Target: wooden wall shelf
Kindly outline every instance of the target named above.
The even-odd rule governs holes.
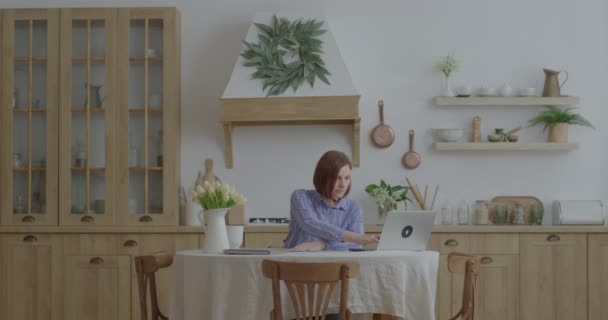
[[[577,105],[579,102],[579,97],[572,96],[554,97],[438,97],[433,97],[433,104],[437,106],[532,106],[555,105],[565,106],[570,105]]]
[[[443,143],[437,142],[433,144],[433,149],[437,151],[571,151],[578,148],[578,143],[523,143],[519,142],[513,143],[488,143],[490,142],[482,143]]]
[[[358,108],[359,96],[322,96],[300,97],[252,98],[221,98],[221,122],[223,123],[225,140],[225,163],[227,168],[233,168],[232,135],[233,128],[240,126],[282,125],[343,124],[353,125],[353,152],[352,157],[353,165],[358,168],[360,161],[359,151],[360,133],[360,120]]]

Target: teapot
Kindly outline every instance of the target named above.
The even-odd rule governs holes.
[[[549,69],[544,68],[543,70],[545,74],[545,80],[543,92],[543,97],[557,97],[561,96],[560,91],[561,88],[568,78],[568,73],[565,71],[557,71]],[[560,85],[558,78],[559,73],[563,73],[561,72],[565,73],[566,77]]]

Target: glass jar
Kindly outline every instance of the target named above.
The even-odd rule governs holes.
[[[459,225],[465,225],[469,224],[469,208],[467,203],[463,199],[459,204],[457,208],[457,221]]]
[[[514,208],[513,215],[513,224],[517,225],[521,225],[525,224],[525,215],[524,206],[520,203],[516,203]]]
[[[18,168],[22,167],[22,158],[21,153],[13,153],[13,166],[14,168]]]
[[[477,200],[474,205],[474,210],[473,208],[474,216],[474,223],[478,225],[487,225],[489,222],[489,218],[488,205],[486,201],[484,200]]]
[[[494,218],[493,223],[499,225],[506,224],[508,219],[508,210],[506,205],[502,204],[498,204],[495,206],[494,213]]]
[[[440,208],[439,212],[440,220],[440,224],[445,225],[449,225],[453,224],[453,211],[451,206],[447,203],[446,203]]]
[[[538,225],[542,225],[543,215],[543,207],[537,204],[531,206],[530,211],[530,224]]]

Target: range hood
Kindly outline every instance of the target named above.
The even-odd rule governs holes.
[[[233,168],[232,138],[233,128],[238,126],[314,124],[348,124],[353,126],[353,165],[359,166],[359,134],[360,121],[358,107],[359,97],[333,36],[328,20],[322,17],[304,16],[293,14],[269,13],[259,13],[254,17],[244,40],[250,43],[258,43],[258,28],[255,23],[271,25],[274,16],[292,21],[299,20],[306,21],[312,19],[324,22],[322,29],[328,31],[318,37],[323,43],[323,52],[322,56],[326,69],[332,74],[327,77],[330,83],[329,85],[317,79],[312,87],[305,81],[295,93],[291,87],[278,96],[267,96],[268,90],[263,91],[263,81],[259,79],[252,79],[252,74],[257,70],[253,67],[244,66],[245,59],[239,55],[247,48],[243,45],[233,69],[229,82],[220,100],[221,104],[221,122],[223,123],[225,139],[225,160],[227,168]]]

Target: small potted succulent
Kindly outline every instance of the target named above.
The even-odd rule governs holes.
[[[567,143],[568,141],[568,125],[579,125],[596,129],[588,120],[579,114],[572,112],[573,108],[561,109],[552,105],[547,105],[547,109],[528,121],[528,127],[534,126],[540,123],[544,123],[543,131],[549,129],[548,136],[548,142]]]

